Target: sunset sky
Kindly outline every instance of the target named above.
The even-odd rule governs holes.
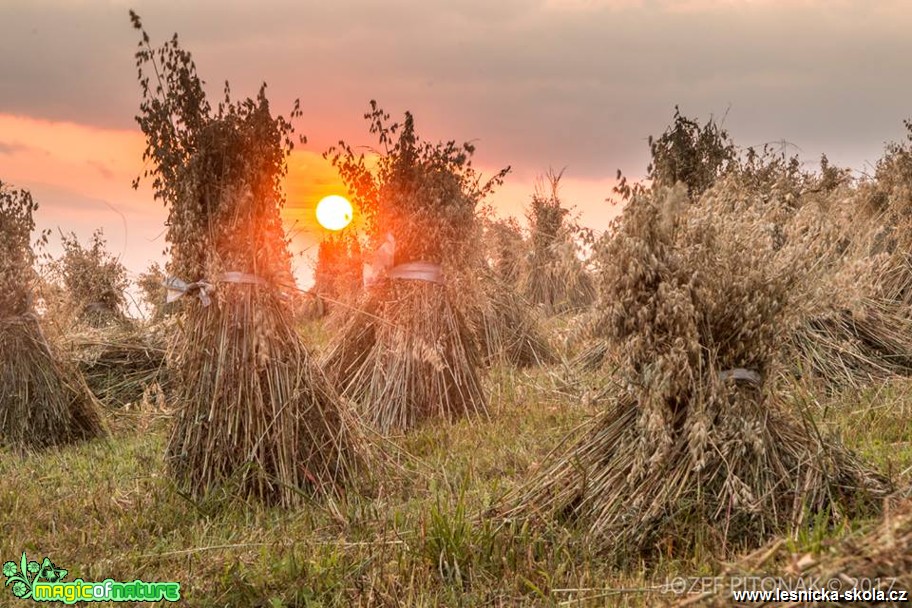
[[[146,186],[134,192],[129,183],[142,169],[143,138],[134,120],[141,100],[133,55],[138,38],[128,19],[129,8],[138,11],[155,44],[177,32],[215,96],[228,79],[236,96],[253,95],[264,80],[274,110],[286,115],[299,96],[305,116],[295,124],[310,141],[291,158],[286,216],[299,253],[296,273],[304,288],[310,279],[309,258],[321,236],[312,211],[320,196],[345,192],[332,168],[320,154],[341,138],[356,144],[373,144],[362,116],[372,97],[396,117],[411,109],[420,134],[429,139],[473,140],[477,145],[476,165],[488,175],[509,164],[514,170],[492,202],[501,214],[521,216],[538,174],[565,167],[563,198],[577,209],[584,224],[603,230],[618,209],[606,203],[618,168],[633,178],[643,175],[648,159],[647,136],[660,134],[672,119],[675,103],[689,118],[721,120],[740,147],[783,141],[811,167],[825,151],[832,162],[864,172],[880,157],[885,143],[904,138],[903,120],[912,117],[912,4],[902,1],[531,0],[290,2],[64,0],[0,0],[0,180],[31,190],[39,204],[38,226],[75,232],[84,240],[102,226],[113,254],[119,256],[134,276],[162,257],[165,210]]]

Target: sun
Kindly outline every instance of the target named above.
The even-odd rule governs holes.
[[[337,195],[331,195],[325,197],[318,202],[316,209],[316,217],[321,226],[329,230],[335,231],[343,229],[352,221],[353,215],[353,209],[351,203],[344,197]]]

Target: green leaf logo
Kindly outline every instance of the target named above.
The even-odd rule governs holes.
[[[21,599],[29,599],[32,594],[32,590],[35,583],[42,580],[53,583],[62,582],[67,575],[69,571],[56,567],[46,556],[42,563],[28,560],[24,551],[19,563],[8,561],[2,564],[2,573],[6,580],[5,586],[9,587],[14,596]]]

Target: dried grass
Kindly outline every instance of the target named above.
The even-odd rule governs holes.
[[[148,327],[124,324],[103,329],[82,328],[79,332],[71,332],[66,336],[68,347],[93,394],[107,407],[118,408],[140,401],[148,388],[154,385],[168,391],[168,375],[165,358],[167,347],[164,334],[160,332],[150,331]]]
[[[482,249],[486,264],[498,281],[514,289],[518,286],[524,271],[524,266],[527,261],[529,245],[515,219],[511,217],[507,219],[495,220],[485,218],[483,222]]]
[[[885,300],[865,299],[859,312],[843,309],[830,310],[810,318],[789,337],[787,347],[794,356],[799,373],[816,379],[831,388],[857,387],[897,376],[912,376],[912,318],[897,305]]]
[[[38,281],[34,267],[35,257],[30,240],[35,227],[33,216],[38,206],[27,191],[10,189],[0,180],[0,268],[0,443],[21,451],[41,448],[105,436],[107,431],[99,405],[87,388],[81,375],[64,361],[45,337],[34,309],[34,287]],[[46,242],[46,234],[39,238],[39,242]]]
[[[887,492],[887,483],[832,439],[823,438],[809,418],[788,411],[775,383],[781,367],[777,357],[781,342],[793,326],[794,286],[810,271],[793,257],[777,255],[781,249],[759,220],[760,210],[741,207],[725,188],[710,190],[698,204],[690,204],[685,188],[679,187],[639,195],[625,210],[607,250],[614,263],[604,268],[596,328],[618,349],[624,390],[611,407],[525,487],[506,501],[508,517],[553,517],[577,521],[594,543],[619,561],[651,555],[670,546],[682,554],[703,548],[724,553],[753,545],[802,522],[810,514],[829,512],[834,519],[876,510],[877,500]],[[750,383],[725,378],[733,368],[750,370]]]
[[[743,580],[747,576],[765,577],[770,576],[785,580],[802,580],[808,584],[813,581],[830,590],[838,588],[844,592],[850,589],[882,591],[899,590],[912,591],[912,500],[888,501],[882,519],[873,526],[868,526],[838,541],[828,543],[819,551],[793,554],[789,544],[780,539],[741,559],[727,569],[728,580],[735,578]],[[733,604],[730,588],[723,587],[701,596],[684,599],[675,604],[679,606],[771,606],[772,602],[756,601],[750,604]],[[851,603],[855,606],[893,606],[908,605],[908,601],[900,602],[858,600]],[[825,586],[833,580],[832,587]]]
[[[448,286],[417,280],[387,279],[369,289],[356,311],[352,312],[326,357],[323,366],[332,381],[357,404],[363,419],[382,432],[410,429],[429,419],[453,420],[463,416],[487,416],[487,405],[478,373],[479,357],[472,333],[461,313],[454,304]]]
[[[192,307],[185,320],[183,334],[174,355],[176,422],[168,446],[168,465],[183,489],[198,498],[208,489],[227,485],[241,496],[254,496],[266,502],[288,505],[300,502],[303,494],[341,494],[363,470],[366,452],[355,421],[350,420],[335,391],[315,367],[296,332],[285,307],[274,292],[250,285],[223,285],[210,307]]]
[[[281,213],[284,200],[281,182],[292,145],[292,126],[284,117],[272,115],[263,85],[256,98],[231,102],[229,90],[215,112],[210,106],[189,53],[180,48],[176,36],[159,49],[152,49],[136,13],[130,15],[142,38],[137,56],[143,99],[138,120],[147,138],[146,153],[157,198],[168,206],[169,273],[188,283],[202,281],[216,290],[209,305],[189,293],[183,304],[180,334],[176,337],[170,355],[174,383],[175,423],[167,448],[168,466],[182,492],[199,499],[217,487],[273,504],[290,505],[300,502],[305,495],[341,494],[363,468],[367,452],[355,421],[346,413],[345,405],[313,364],[293,325],[291,307],[282,294],[294,285]],[[158,80],[156,87],[144,73],[149,68]],[[242,278],[229,281],[225,273]]]
[[[127,303],[126,290],[128,285],[126,269],[120,261],[109,254],[102,230],[98,229],[94,232],[89,246],[82,245],[74,233],[66,234],[61,233],[61,243],[64,251],[62,256],[50,265],[56,280],[65,288],[66,300],[64,304],[79,323],[95,327],[127,323],[125,312]]]
[[[593,372],[601,369],[607,362],[611,361],[614,354],[610,342],[603,340],[594,340],[585,345],[576,355],[571,362],[573,368],[583,371]]]
[[[514,287],[498,279],[493,271],[483,270],[476,282],[480,295],[466,305],[474,310],[475,332],[485,363],[490,364],[500,363],[517,367],[527,367],[556,362],[556,355],[547,337],[540,314]]]
[[[581,311],[591,305],[596,295],[596,288],[580,257],[577,240],[580,230],[567,221],[566,217],[570,211],[563,207],[558,192],[560,175],[549,174],[547,186],[542,183],[533,196],[527,216],[529,221],[531,234],[531,251],[521,279],[521,290],[532,303],[542,306],[549,315]]]
[[[806,269],[795,288],[798,293],[791,296],[797,305],[793,314],[798,320],[784,342],[785,355],[793,364],[793,373],[811,377],[831,389],[867,384],[893,376],[912,374],[912,317],[907,304],[901,300],[903,268],[895,253],[884,250],[884,237],[888,216],[883,213],[873,214],[866,210],[864,189],[841,181],[834,186],[825,163],[820,175],[803,177],[799,183],[780,189],[786,192],[784,199],[766,193],[765,200],[736,181],[730,188],[742,188],[742,198],[751,197],[758,212],[766,223],[777,247],[776,256],[780,265],[797,264]]]
[[[100,406],[89,390],[79,372],[61,359],[46,339],[35,316],[27,314],[16,318],[0,319],[0,443],[18,450],[33,450],[106,436],[107,432]]]
[[[423,141],[416,132],[414,117],[407,111],[401,124],[389,124],[389,115],[372,100],[370,112],[364,115],[382,150],[375,164],[369,168],[363,155],[344,142],[326,152],[349,187],[362,214],[372,247],[383,247],[382,243],[394,243],[394,253],[382,264],[377,264],[378,282],[371,286],[344,323],[323,365],[345,395],[356,401],[363,418],[382,432],[408,429],[433,418],[449,420],[464,416],[486,416],[487,406],[477,370],[481,360],[472,323],[478,293],[469,274],[481,266],[475,262],[481,254],[478,205],[505,177],[508,167],[485,182],[472,166],[473,143]],[[440,268],[448,283],[444,284],[417,279],[394,278],[396,267],[414,263]]]

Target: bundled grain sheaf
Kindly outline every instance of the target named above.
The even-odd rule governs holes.
[[[493,273],[496,279],[514,289],[518,287],[520,279],[525,271],[524,267],[529,251],[529,242],[524,238],[518,222],[512,217],[507,219],[495,220],[488,219],[484,222],[483,239],[483,247],[487,265]]]
[[[0,251],[4,252],[0,257],[0,443],[19,449],[33,449],[104,436],[106,432],[99,405],[88,389],[81,375],[58,356],[45,337],[33,308],[32,291],[36,278],[33,266],[35,259],[30,240],[34,227],[33,214],[37,207],[28,192],[9,188],[0,181]]]
[[[524,517],[546,514],[575,521],[589,532],[593,541],[621,561],[672,546],[686,555],[697,545],[722,552],[756,544],[817,514],[828,513],[834,518],[875,508],[887,485],[833,439],[823,439],[810,421],[788,410],[777,387],[780,343],[792,326],[790,294],[806,269],[794,259],[778,258],[774,241],[750,208],[739,208],[720,186],[708,191],[697,204],[691,204],[684,186],[639,194],[626,208],[608,248],[613,263],[603,270],[597,327],[617,351],[625,390],[570,448],[557,455],[549,466],[513,499],[509,515]]]
[[[912,233],[912,145],[912,121],[906,121],[907,136],[905,141],[888,145],[884,155],[878,162],[874,176],[863,180],[858,189],[858,216],[878,227],[870,253],[887,257],[890,262],[889,271],[883,275],[878,295],[893,301],[901,302],[907,307],[912,305]]]
[[[750,209],[757,227],[772,238],[779,266],[794,263],[806,267],[791,295],[796,322],[783,343],[793,373],[812,378],[828,388],[855,386],[891,376],[912,374],[912,317],[894,285],[904,272],[902,257],[883,248],[883,236],[891,221],[887,212],[872,213],[868,202],[870,185],[855,183],[847,172],[831,166],[824,156],[818,173],[801,172],[796,158],[790,161],[768,154],[750,155],[724,185],[728,200],[738,209]]]
[[[555,356],[543,326],[541,315],[521,292],[520,280],[525,272],[528,243],[514,219],[498,220],[482,218],[483,228],[474,266],[478,270],[471,274],[479,297],[474,298],[473,325],[485,362],[489,364],[502,363],[513,366],[526,367],[554,361]]]
[[[485,362],[492,364],[499,362],[518,367],[526,367],[554,362],[556,356],[546,334],[540,314],[512,285],[498,279],[494,273],[483,269],[479,278],[482,296],[476,306],[475,318],[476,332]]]
[[[81,244],[74,233],[60,235],[64,251],[63,255],[51,265],[66,291],[67,303],[70,313],[79,324],[86,324],[93,327],[101,327],[125,322],[127,278],[126,269],[120,261],[108,253],[102,230],[94,231],[90,247]]]
[[[502,178],[505,171],[483,185],[471,166],[472,144],[432,144],[419,139],[411,114],[407,113],[402,124],[387,125],[388,116],[372,101],[372,112],[365,115],[383,150],[375,168],[369,170],[364,159],[345,144],[329,153],[364,214],[373,248],[386,250],[387,259],[376,263],[377,276],[332,345],[324,365],[332,376],[359,405],[364,418],[384,432],[409,428],[427,419],[486,415],[486,401],[479,378],[480,358],[475,336],[466,319],[473,309],[473,261],[477,253],[476,206]]]
[[[137,59],[144,98],[138,120],[147,138],[146,157],[154,163],[151,173],[157,197],[168,206],[169,274],[184,281],[177,286],[186,291],[181,331],[171,351],[177,417],[167,450],[169,468],[183,490],[198,497],[214,487],[229,484],[240,494],[283,505],[297,502],[303,492],[337,493],[356,476],[363,461],[362,444],[335,391],[313,364],[294,328],[284,291],[292,289],[289,256],[280,215],[283,199],[281,183],[290,146],[291,125],[281,117],[273,117],[263,88],[256,98],[233,103],[228,96],[213,112],[189,54],[179,48],[176,37],[155,52],[148,45],[148,36],[143,32]],[[145,74],[151,63],[160,80],[153,85]],[[139,19],[133,14],[134,25],[141,30]]]
[[[133,323],[99,328],[83,328],[78,331],[68,333],[66,340],[78,367],[91,391],[105,406],[118,408],[139,402],[147,391],[154,386],[168,390],[168,376],[165,362],[166,342],[162,327],[141,327]]]
[[[589,306],[595,298],[595,287],[578,254],[578,238],[580,230],[570,224],[567,220],[569,209],[563,207],[558,194],[560,175],[549,174],[547,184],[541,183],[532,199],[527,215],[531,233],[531,248],[522,281],[524,293],[532,303],[542,306],[547,313],[552,314],[580,311]]]

